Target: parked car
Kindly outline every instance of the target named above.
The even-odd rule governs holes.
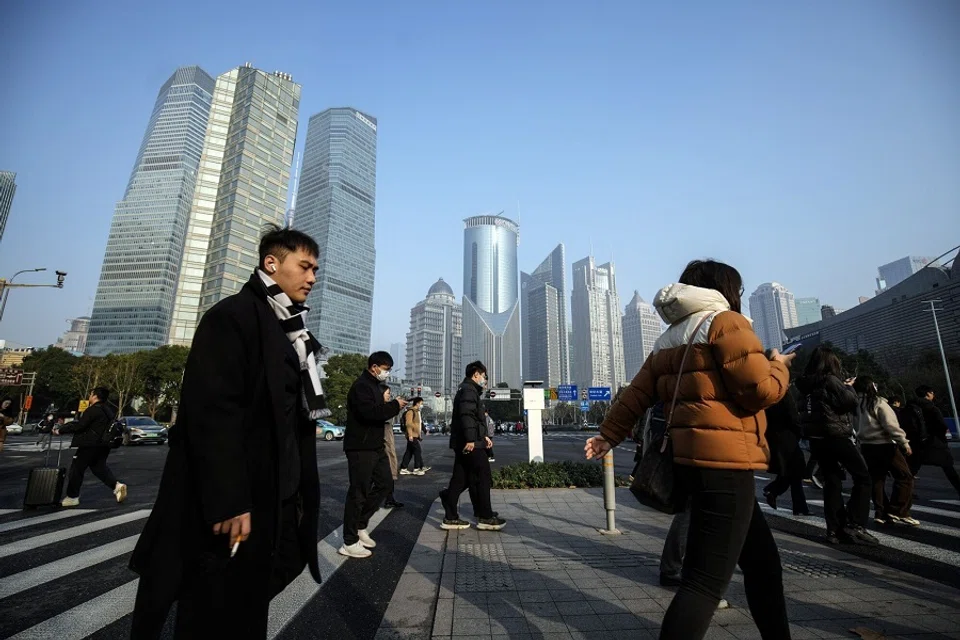
[[[166,444],[168,437],[168,432],[167,428],[161,425],[151,418],[147,416],[127,416],[118,420],[123,430],[122,440],[125,445],[152,443],[161,445]]]
[[[23,426],[16,424],[12,424],[7,426],[7,435],[19,435],[23,433]]]
[[[317,420],[316,436],[325,440],[326,441],[330,441],[342,439],[344,437],[345,429],[344,427],[335,425],[329,422],[322,420]]]

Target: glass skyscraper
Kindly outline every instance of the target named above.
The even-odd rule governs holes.
[[[116,207],[108,239],[87,340],[87,352],[93,355],[128,352],[158,347],[166,343],[190,211],[214,87],[214,80],[198,66],[179,68],[161,88],[123,198]]]
[[[352,108],[332,108],[310,117],[298,191],[294,226],[313,237],[318,243],[320,251],[317,281],[307,302],[311,309],[307,319],[308,327],[320,342],[330,348],[332,354],[369,353],[375,266],[375,217],[377,126],[376,118]]]
[[[521,272],[523,359],[523,377],[527,380],[541,380],[549,388],[570,381],[567,337],[565,247],[560,243],[532,273]]]
[[[461,361],[462,343],[462,307],[457,302],[452,288],[441,278],[429,290],[426,298],[410,310],[410,329],[406,339],[406,371],[405,378],[420,385],[427,386],[446,395],[453,395],[464,374]]]
[[[662,333],[662,327],[660,318],[653,306],[643,300],[636,289],[633,297],[627,305],[622,319],[625,369],[627,379],[631,380],[640,370],[647,357],[651,354],[655,343]]]
[[[609,386],[615,391],[619,386],[628,382],[624,360],[622,313],[616,284],[615,269],[612,262],[597,266],[592,255],[573,264],[573,281],[571,311],[573,323],[573,345],[576,368],[573,373],[574,381],[583,388],[594,386]]]
[[[749,299],[749,307],[754,329],[766,349],[780,349],[786,339],[784,330],[798,326],[798,316],[794,295],[782,285],[775,282],[761,284]]]
[[[0,240],[2,240],[8,218],[12,207],[12,203],[16,188],[15,180],[16,174],[12,172],[4,171],[0,171]]]
[[[502,382],[508,383],[511,388],[521,388],[521,333],[517,257],[519,226],[501,215],[481,215],[465,219],[464,244],[464,276],[462,363],[466,364],[480,359],[487,368],[490,387]]]

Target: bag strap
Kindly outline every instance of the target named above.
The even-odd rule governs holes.
[[[667,433],[672,425],[672,420],[676,405],[685,364],[693,342],[706,320],[715,316],[717,312],[713,312],[704,316],[698,323],[686,345],[677,377],[674,394],[672,400],[671,409],[669,414],[666,418],[666,425],[665,430]]]

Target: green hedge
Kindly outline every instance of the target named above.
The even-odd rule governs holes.
[[[496,469],[493,474],[493,487],[497,489],[599,487],[603,486],[603,471],[601,463],[593,463],[565,461],[561,462],[529,463],[517,463]],[[629,486],[628,479],[622,476],[616,476],[616,486]]]

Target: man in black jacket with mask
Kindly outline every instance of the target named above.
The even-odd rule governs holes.
[[[402,397],[386,403],[382,386],[388,378],[394,363],[390,353],[379,351],[369,355],[366,369],[352,385],[347,397],[347,421],[343,447],[348,460],[349,486],[344,507],[343,534],[344,542],[337,553],[352,558],[367,558],[376,544],[366,531],[370,519],[387,496],[392,494],[394,484],[389,460],[385,450],[384,423],[400,413],[407,403]]]
[[[920,410],[923,428],[928,438],[918,446],[908,460],[912,473],[916,476],[921,465],[940,467],[958,495],[960,497],[960,476],[955,469],[952,455],[949,449],[947,438],[948,428],[942,413],[934,403],[935,393],[933,388],[924,384],[915,390],[916,398],[916,405]]]
[[[316,419],[327,414],[315,358],[323,349],[305,327],[305,301],[316,279],[318,245],[305,233],[275,227],[260,240],[258,266],[240,292],[217,303],[200,320],[186,366],[178,423],[170,429],[170,446],[155,506],[134,552],[130,567],[141,576],[132,625],[132,638],[158,638],[172,602],[177,601],[176,637],[266,638],[270,601],[308,567],[314,580],[320,582],[317,552],[319,485],[316,458]]]
[[[468,489],[477,522],[477,529],[500,531],[507,523],[492,510],[490,494],[491,486],[490,463],[485,450],[492,447],[492,441],[486,435],[485,413],[481,400],[482,389],[487,385],[487,371],[482,362],[476,361],[467,365],[465,379],[461,383],[454,399],[450,446],[455,452],[453,475],[447,489],[440,491],[440,497],[446,513],[441,528],[448,530],[469,528],[469,523],[460,518],[458,512],[459,498],[464,489]]]
[[[69,472],[66,494],[60,505],[64,507],[74,507],[79,505],[80,490],[87,467],[113,492],[118,502],[123,502],[127,496],[127,486],[116,479],[106,462],[111,449],[108,433],[116,415],[108,404],[109,390],[103,387],[98,387],[93,390],[88,399],[89,405],[78,420],[55,428],[52,432],[56,435],[74,433],[71,446],[77,448]]]

